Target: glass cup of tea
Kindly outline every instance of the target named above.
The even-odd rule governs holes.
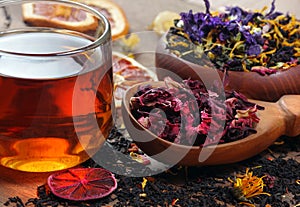
[[[113,124],[113,94],[111,37],[109,21],[96,9],[83,4],[66,0],[1,0],[0,5],[0,156],[0,165],[21,171],[36,172],[46,172],[60,170],[75,166],[87,160],[100,149],[109,134]]]

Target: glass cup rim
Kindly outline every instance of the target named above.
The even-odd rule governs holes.
[[[0,53],[11,55],[19,56],[42,57],[65,56],[70,56],[94,49],[104,44],[108,41],[110,41],[111,37],[110,24],[107,18],[101,13],[97,10],[85,4],[78,2],[67,0],[1,0],[0,3],[0,8],[5,6],[9,4],[27,3],[40,2],[49,2],[54,3],[56,2],[75,6],[76,7],[84,9],[86,11],[90,12],[94,15],[96,16],[103,21],[104,25],[104,29],[101,35],[94,40],[89,44],[85,46],[70,50],[60,52],[48,53],[27,53],[17,52],[2,50],[0,48]],[[70,32],[76,33],[78,32],[71,30],[67,30]],[[1,36],[1,30],[0,32],[0,38]]]

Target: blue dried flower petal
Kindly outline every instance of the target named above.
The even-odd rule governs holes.
[[[275,19],[279,16],[284,14],[281,12],[276,12],[274,13],[273,13],[267,16],[269,17],[266,18],[271,19]]]
[[[255,45],[250,45],[247,51],[247,55],[251,56],[254,55],[255,55],[255,56],[260,54],[261,52],[261,46],[257,44]]]
[[[210,13],[209,8],[210,10],[210,4],[208,0],[204,0],[206,9],[206,13],[209,14]]]
[[[211,17],[209,18],[210,26],[214,28],[216,28],[221,27],[225,25],[224,21],[221,21],[223,20],[219,17],[215,16],[216,17]]]
[[[271,8],[268,14],[265,15],[268,16],[272,14],[275,10],[275,4],[276,0],[273,0],[271,6]]]
[[[229,68],[235,68],[235,67],[240,65],[241,63],[239,62],[241,61],[235,58],[231,59],[229,59],[226,64]]]
[[[197,37],[199,42],[202,42],[202,38],[206,35],[205,34],[202,30],[199,30],[198,33],[198,37]]]
[[[240,21],[242,18],[247,12],[243,11],[244,10],[239,7],[227,7],[227,9],[225,10],[229,11],[229,16],[234,17],[234,18],[236,21]]]
[[[260,16],[262,16],[262,14],[255,12],[257,13],[249,13],[243,17],[242,22],[243,25],[247,25],[250,21],[251,22],[256,18]]]
[[[239,28],[239,30],[242,34],[246,41],[246,43],[249,43],[247,44],[252,45],[257,43],[254,37],[249,31],[247,27],[246,27],[243,26]]]
[[[184,22],[184,26],[187,26],[195,24],[194,17],[192,10],[191,10],[187,13],[184,12],[180,13],[181,18]]]
[[[201,13],[197,13],[193,15],[194,22],[199,25],[201,25],[204,21],[205,23],[205,14]]]
[[[218,56],[221,56],[223,52],[222,47],[223,46],[215,46],[211,51],[212,53]]]
[[[226,24],[226,28],[228,31],[232,31],[240,29],[239,28],[239,26],[236,21],[231,21]]]
[[[220,41],[225,42],[223,41],[229,40],[231,36],[229,32],[226,30],[222,30],[224,31],[220,32],[219,37]]]
[[[253,36],[257,43],[261,45],[264,45],[265,40],[262,35],[262,32],[258,33],[253,34]]]

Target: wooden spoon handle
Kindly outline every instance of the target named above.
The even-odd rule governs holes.
[[[300,134],[300,95],[284,95],[277,102],[281,109],[284,113],[285,124],[286,126],[285,132],[284,134],[288,136],[292,137],[296,136]]]

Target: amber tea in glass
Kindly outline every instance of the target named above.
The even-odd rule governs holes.
[[[18,170],[33,172],[42,172],[60,170],[75,166],[90,158],[103,144],[112,127],[113,91],[111,60],[111,40],[109,23],[103,15],[85,5],[62,0],[41,1],[35,0],[30,1],[15,0],[0,2],[0,8],[7,16],[1,16],[0,47],[0,165]],[[74,20],[80,12],[80,18],[84,18],[84,15],[92,15],[97,24],[93,30],[82,31],[79,26],[77,30],[61,25],[41,23],[37,25],[33,22],[27,23],[22,15],[24,3],[54,8],[61,8],[69,11]]]

